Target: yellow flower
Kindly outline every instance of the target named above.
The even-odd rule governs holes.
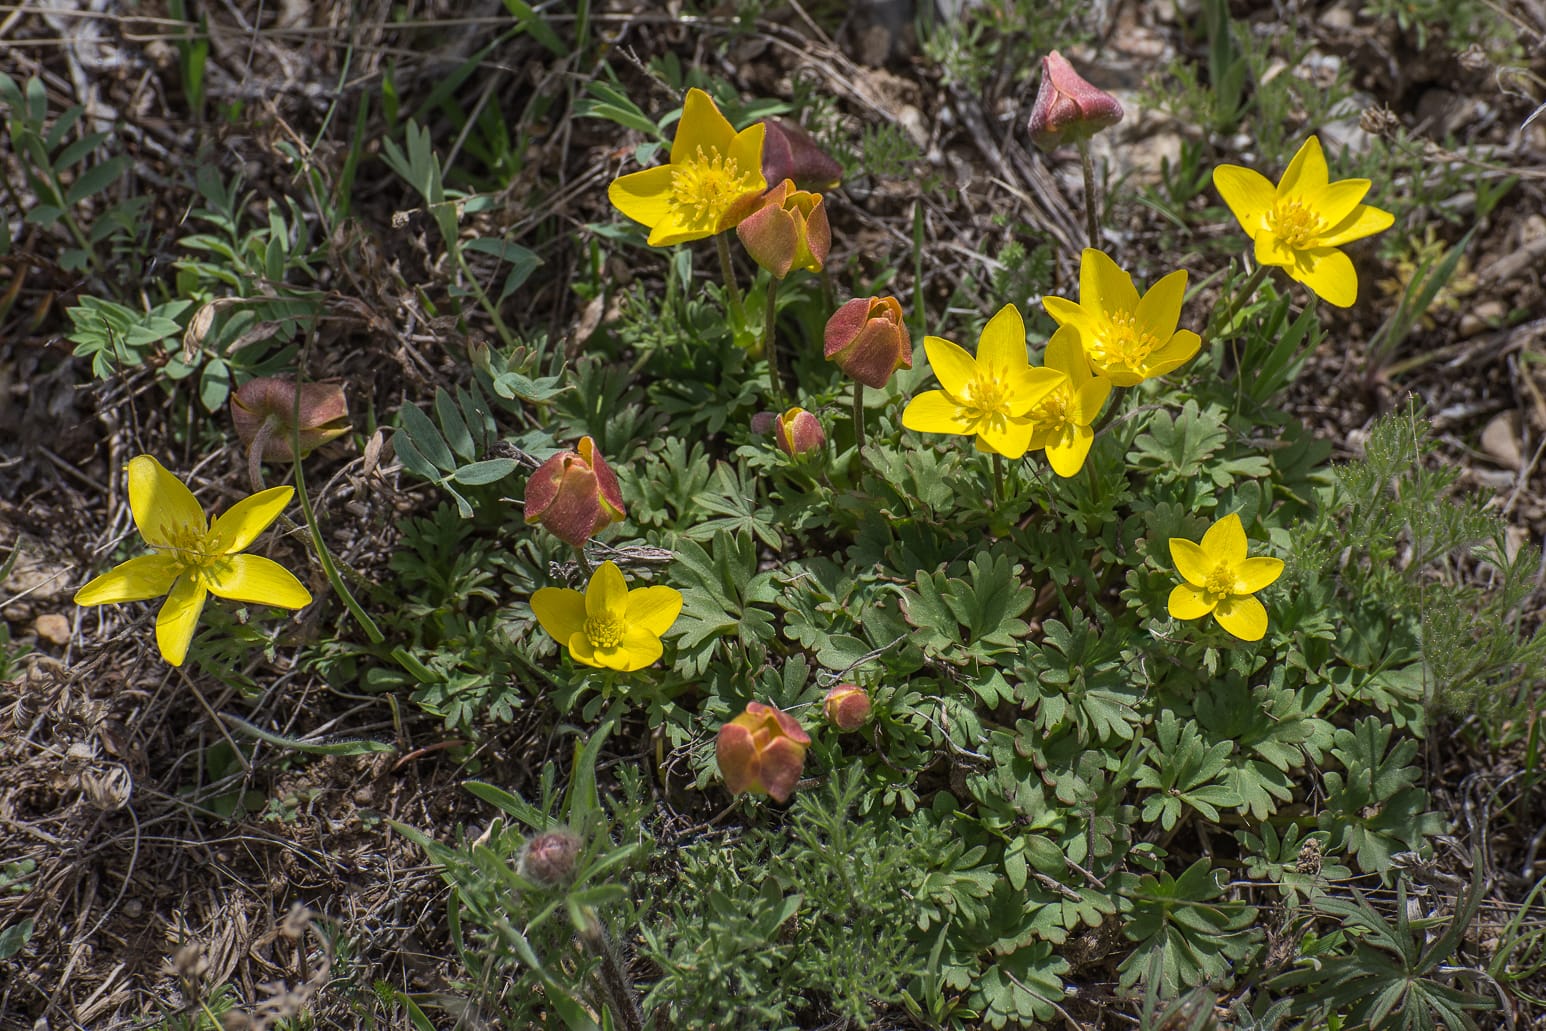
[[[940,337],[927,336],[923,345],[933,371],[942,388],[915,396],[903,412],[902,425],[913,431],[975,436],[978,450],[998,453],[1012,459],[1022,457],[1030,446],[1033,429],[1028,413],[1060,384],[1064,375],[1052,369],[1031,367],[1027,358],[1024,325],[1018,310],[1011,304],[1001,309],[983,329],[975,359],[959,346]]]
[[[1101,250],[1086,248],[1082,253],[1080,273],[1080,299],[1078,303],[1057,297],[1044,297],[1044,308],[1060,325],[1076,327],[1084,350],[1096,372],[1109,378],[1114,386],[1130,387],[1152,377],[1164,375],[1192,358],[1200,348],[1201,337],[1193,331],[1177,329],[1187,283],[1187,271],[1177,270],[1159,280],[1141,298],[1130,276]]]
[[[1282,267],[1288,275],[1333,305],[1347,308],[1356,300],[1358,284],[1352,261],[1337,247],[1388,229],[1394,219],[1389,212],[1361,203],[1371,184],[1366,178],[1331,181],[1320,141],[1312,134],[1301,147],[1276,186],[1254,170],[1226,164],[1213,171],[1213,183],[1255,245],[1255,259],[1261,265]]]
[[[1258,641],[1264,636],[1267,626],[1267,613],[1261,603],[1252,595],[1276,581],[1285,565],[1280,559],[1265,557],[1247,558],[1247,541],[1239,515],[1232,513],[1213,524],[1205,533],[1200,544],[1181,538],[1170,538],[1169,543],[1172,559],[1185,582],[1175,587],[1168,599],[1168,611],[1173,618],[1180,620],[1198,619],[1211,613],[1227,632],[1245,641]]]
[[[202,509],[190,490],[151,456],[141,454],[128,464],[128,497],[135,524],[155,553],[129,560],[90,581],[76,592],[75,603],[84,606],[145,600],[167,594],[156,621],[156,639],[164,660],[177,667],[183,663],[208,594],[246,603],[298,609],[312,602],[310,592],[289,572],[272,559],[242,553],[275,520],[294,494],[291,487],[273,487],[244,499],[207,525]]]
[[[674,623],[683,605],[682,594],[668,586],[659,585],[630,590],[618,566],[609,560],[597,567],[584,593],[566,588],[543,587],[534,593],[529,604],[544,630],[567,648],[574,660],[587,665],[627,672],[648,667],[661,657],[663,650],[660,638]]]
[[[1029,450],[1045,449],[1049,464],[1060,477],[1072,477],[1082,468],[1095,436],[1090,426],[1098,416],[1113,386],[1109,378],[1091,375],[1088,361],[1081,347],[1078,334],[1072,327],[1064,326],[1054,333],[1047,346],[1045,359],[1046,367],[1061,373],[1061,380],[1052,391],[1027,414],[1033,427]]]
[[[706,93],[699,89],[689,89],[668,164],[621,176],[610,184],[608,194],[613,205],[626,216],[652,229],[647,244],[662,247],[709,237],[730,228],[757,209],[755,201],[768,186],[762,172],[762,150],[765,127],[760,121],[737,133]]]

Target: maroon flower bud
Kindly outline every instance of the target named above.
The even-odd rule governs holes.
[[[793,407],[775,418],[773,428],[776,446],[785,454],[795,457],[819,451],[824,447],[826,440],[821,424],[815,415],[800,407]]]
[[[804,129],[788,121],[768,119],[764,121],[765,133],[762,155],[764,177],[768,183],[777,183],[786,178],[794,181],[801,189],[817,191],[829,190],[837,186],[842,177],[842,167],[824,151]]]
[[[539,523],[566,542],[578,548],[601,529],[624,518],[626,514],[617,478],[596,450],[593,439],[588,436],[581,439],[575,451],[559,451],[536,470],[528,481],[525,494],[525,520],[529,525]]]
[[[568,883],[573,877],[582,843],[577,835],[565,828],[543,833],[528,839],[520,851],[517,861],[517,873],[524,878],[544,888],[559,887]]]
[[[821,270],[830,248],[830,229],[821,194],[797,190],[792,180],[786,179],[763,195],[761,206],[738,222],[736,231],[747,251],[756,262],[778,279],[784,279],[794,268],[804,268],[816,273]]]
[[[823,710],[828,720],[840,731],[846,732],[858,729],[869,719],[871,704],[868,694],[859,686],[849,683],[839,683],[829,690],[823,702]]]
[[[753,701],[748,703],[744,712],[722,726],[716,738],[716,760],[728,788],[734,794],[745,792],[768,795],[780,803],[787,801],[799,780],[810,739],[795,718],[773,706]]]
[[[1062,145],[1089,136],[1120,121],[1123,116],[1121,105],[1112,95],[1097,88],[1081,77],[1060,53],[1054,50],[1042,59],[1042,76],[1028,127],[1033,143],[1044,152],[1049,152]]]
[[[855,298],[842,305],[826,324],[824,338],[824,356],[836,363],[847,375],[869,387],[882,388],[898,368],[912,368],[912,350],[900,303],[892,296],[875,298]]]
[[[242,385],[231,397],[231,416],[238,436],[249,453],[256,444],[261,460],[273,462],[292,461],[295,457],[291,447],[295,428],[299,428],[299,444],[302,457],[321,445],[349,431],[347,399],[339,385],[313,382],[296,385],[293,381],[278,377],[257,377]]]

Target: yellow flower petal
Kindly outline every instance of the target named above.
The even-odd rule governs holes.
[[[1264,636],[1268,623],[1265,607],[1255,598],[1250,596],[1231,596],[1220,601],[1213,613],[1218,622],[1227,632],[1244,641],[1259,641]]]
[[[1072,388],[1077,391],[1090,377],[1089,363],[1082,346],[1078,332],[1067,326],[1062,326],[1049,338],[1044,357],[1045,366],[1066,376]]]
[[[626,620],[630,633],[637,628],[658,638],[669,630],[679,616],[683,603],[683,596],[673,588],[663,585],[654,585],[633,590],[628,593],[626,605]]]
[[[566,643],[576,635],[582,636],[586,617],[585,596],[577,591],[565,588],[545,587],[533,593],[529,603],[541,626],[547,633],[560,643]]]
[[[924,339],[923,347],[931,369],[945,392],[957,398],[965,395],[970,385],[977,376],[977,364],[970,354],[958,345],[941,337],[929,336]]]
[[[1061,297],[1045,296],[1042,301],[1045,311],[1061,326],[1078,325],[1084,315],[1084,309],[1077,303]]]
[[[1254,170],[1240,166],[1225,164],[1214,169],[1213,178],[1214,186],[1247,234],[1253,238],[1267,228],[1267,219],[1276,200],[1276,189],[1270,181]]]
[[[208,527],[201,506],[187,487],[150,455],[139,455],[129,462],[127,473],[129,503],[137,526],[143,538],[154,547],[167,547],[186,540],[189,536],[202,536]]]
[[[289,609],[299,609],[311,603],[312,596],[296,577],[277,562],[257,555],[232,555],[211,563],[201,572],[209,591],[219,597],[239,602],[268,605]]]
[[[1254,237],[1254,255],[1258,264],[1267,266],[1284,267],[1292,265],[1296,258],[1297,252],[1269,230],[1264,229]]]
[[[1336,226],[1351,215],[1358,207],[1370,188],[1371,182],[1367,179],[1346,179],[1329,184],[1315,200],[1314,204],[1315,212],[1326,226]]]
[[[1188,273],[1183,269],[1170,273],[1151,286],[1136,306],[1136,319],[1140,332],[1146,332],[1159,340],[1167,340],[1175,333],[1184,301]]]
[[[1358,288],[1356,271],[1350,258],[1340,250],[1329,247],[1319,247],[1296,252],[1296,262],[1284,268],[1290,277],[1303,284],[1330,304],[1345,308],[1350,307],[1356,300]]]
[[[735,136],[734,129],[708,94],[699,88],[688,89],[684,102],[682,114],[670,153],[670,163],[677,164],[695,157],[700,147],[707,153],[726,152]]]
[[[1045,448],[1048,463],[1056,474],[1064,478],[1070,478],[1080,471],[1091,448],[1094,437],[1093,431],[1086,425],[1068,424]]]
[[[762,173],[762,155],[765,137],[766,125],[759,121],[737,133],[727,147],[727,155],[738,171],[754,173],[749,192],[761,193],[768,188],[768,184]]]
[[[190,576],[178,576],[157,616],[156,633],[157,644],[163,659],[173,666],[181,666],[185,659],[208,593],[203,584]]]
[[[181,563],[172,554],[156,553],[133,558],[98,576],[80,588],[74,596],[75,604],[85,606],[145,600],[166,594],[181,571]]]
[[[1190,584],[1179,584],[1170,593],[1167,603],[1167,610],[1172,617],[1178,620],[1190,620],[1200,618],[1214,611],[1216,606],[1211,596],[1201,589]]]
[[[1298,195],[1314,196],[1324,190],[1328,184],[1329,172],[1322,148],[1317,136],[1310,135],[1290,162],[1277,187],[1276,196],[1282,198]]]
[[[1033,425],[1030,420],[1021,418],[999,418],[977,428],[977,442],[981,449],[998,453],[1007,458],[1016,459],[1022,458],[1029,448]]]
[[[1172,560],[1184,580],[1199,588],[1204,587],[1216,563],[1197,543],[1183,538],[1169,538],[1169,547]]]
[[[1087,307],[1093,306],[1103,313],[1135,312],[1141,299],[1130,275],[1119,267],[1108,255],[1098,249],[1084,248],[1081,261],[1081,304]]]
[[[1025,330],[1021,315],[1012,303],[1001,308],[985,325],[979,340],[976,362],[977,368],[990,377],[1001,380],[1008,379],[1016,371],[1028,367],[1028,361]],[[957,396],[961,396],[957,391],[951,390]]]
[[[1237,567],[1245,558],[1247,551],[1247,541],[1241,520],[1237,513],[1231,513],[1213,524],[1205,533],[1201,541],[1201,549],[1207,556],[1209,568],[1222,563]],[[1192,581],[1200,585],[1205,581]]]
[[[1318,245],[1326,247],[1337,247],[1385,230],[1393,224],[1394,218],[1392,213],[1367,205],[1360,205],[1340,223],[1323,232],[1317,239]]]
[[[1109,378],[1103,377],[1094,377],[1080,387],[1076,393],[1071,407],[1070,418],[1075,424],[1087,427],[1098,417],[1109,395],[1113,385]]]
[[[204,543],[206,553],[231,555],[244,550],[276,519],[293,497],[294,489],[288,486],[275,486],[243,499],[214,520]]]
[[[614,667],[625,672],[639,670],[652,665],[660,659],[663,653],[663,647],[659,636],[648,631],[641,627],[631,625],[626,630],[622,642],[615,651],[620,664]]]
[[[932,390],[916,396],[909,402],[902,415],[902,425],[906,428],[918,432],[963,435],[975,434],[974,421],[958,404],[942,391]]]
[[[655,227],[667,220],[671,210],[671,186],[674,173],[670,164],[627,174],[616,179],[608,186],[608,197],[612,204],[627,217],[646,226]]]
[[[1009,414],[1016,418],[1026,416],[1030,410],[1047,398],[1052,392],[1068,384],[1068,377],[1055,369],[1026,366],[1008,372],[1003,381],[1007,384],[1009,392],[1005,405]]]
[[[628,591],[625,578],[616,564],[607,560],[596,568],[585,591],[585,609],[588,617],[594,619],[607,619],[620,622],[626,619]]]
[[[1188,330],[1178,330],[1164,346],[1150,354],[1147,365],[1148,377],[1155,377],[1167,374],[1193,358],[1200,349],[1201,338],[1196,332]]]
[[[600,668],[619,668],[613,664],[618,661],[616,648],[597,650],[582,630],[571,635],[565,643],[572,658],[585,665]]]
[[[1265,588],[1277,580],[1284,570],[1284,561],[1270,557],[1251,557],[1236,565],[1236,582],[1234,590],[1236,594],[1252,594]]]

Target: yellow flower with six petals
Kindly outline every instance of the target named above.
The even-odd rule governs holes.
[[[704,90],[689,89],[667,164],[621,176],[609,185],[608,198],[622,214],[652,229],[647,244],[662,247],[710,237],[735,226],[738,221],[758,209],[755,201],[768,187],[762,171],[762,150],[765,127],[760,121],[737,133]]]
[[[1091,423],[1099,416],[1113,386],[1109,378],[1092,375],[1077,332],[1071,327],[1065,326],[1056,331],[1048,343],[1045,358],[1046,367],[1059,372],[1063,378],[1054,389],[1027,414],[1033,428],[1029,450],[1045,449],[1047,460],[1056,474],[1064,478],[1073,477],[1082,468],[1094,439]]]
[[[543,587],[534,593],[529,603],[543,629],[568,649],[571,656],[581,664],[627,672],[645,668],[659,659],[664,651],[660,638],[673,625],[683,605],[682,595],[670,586],[658,585],[630,590],[617,564],[607,561],[596,568],[584,593],[566,588]]]
[[[146,600],[167,594],[156,621],[156,639],[164,660],[179,667],[185,658],[208,594],[240,602],[298,610],[311,602],[311,594],[289,571],[266,557],[241,554],[275,520],[294,494],[288,486],[269,488],[239,502],[209,524],[193,492],[148,454],[131,459],[127,469],[129,506],[142,537],[156,552],[128,560],[79,588],[73,600],[83,606]]]
[[[1247,540],[1239,515],[1231,513],[1213,524],[1204,534],[1200,544],[1183,538],[1170,538],[1169,543],[1171,557],[1185,582],[1175,587],[1169,596],[1167,609],[1172,617],[1179,620],[1198,619],[1211,613],[1224,629],[1241,640],[1258,641],[1264,636],[1267,626],[1267,611],[1253,595],[1276,581],[1285,566],[1280,559],[1268,557],[1247,557]]]
[[[975,359],[957,344],[939,337],[927,336],[922,346],[942,389],[927,391],[913,398],[903,412],[902,425],[913,431],[975,436],[978,450],[998,453],[1010,459],[1021,458],[1029,448],[1034,428],[1027,414],[1065,379],[1061,372],[1029,366],[1024,325],[1018,310],[1011,303],[998,311],[983,329]]]
[[[1393,224],[1394,215],[1361,202],[1371,186],[1369,179],[1349,179],[1332,182],[1319,138],[1312,135],[1301,146],[1276,186],[1254,170],[1225,163],[1212,172],[1215,187],[1255,244],[1255,259],[1262,266],[1277,266],[1329,303],[1339,307],[1351,307],[1357,296],[1357,275],[1351,260],[1338,247],[1382,231]]]
[[[1140,297],[1130,275],[1101,250],[1086,247],[1082,252],[1080,272],[1080,297],[1078,303],[1059,297],[1044,297],[1044,308],[1060,325],[1076,327],[1084,351],[1096,372],[1109,378],[1114,386],[1131,387],[1147,379],[1166,374],[1192,358],[1200,348],[1201,337],[1193,331],[1177,329],[1186,288],[1187,272],[1179,269],[1162,278]]]

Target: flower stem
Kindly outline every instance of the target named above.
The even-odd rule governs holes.
[[[588,583],[593,574],[593,570],[590,564],[583,543],[575,548],[578,566]]]
[[[726,293],[738,322],[744,324],[745,318],[743,298],[735,276],[731,253],[726,233],[720,233],[715,236],[716,246],[726,287]]]
[[[762,341],[765,355],[768,365],[772,399],[780,410],[784,408],[786,398],[777,347],[776,320],[776,304],[780,280],[774,276],[769,282],[767,290]]]
[[[993,505],[996,509],[1002,502],[1004,498],[1004,475],[1003,456],[995,451],[992,455],[993,483]]]
[[[637,993],[624,970],[616,949],[606,928],[595,911],[586,906],[584,924],[579,937],[598,959],[597,975],[604,993],[612,1005],[613,1013],[623,1031],[643,1031],[645,1023]]]
[[[855,380],[853,388],[853,398],[852,417],[855,439],[855,447],[861,454],[866,441],[864,423],[864,395],[865,385]]]
[[[1100,245],[1099,214],[1099,202],[1096,192],[1093,162],[1088,139],[1080,137],[1077,142],[1083,176],[1084,192],[1084,201],[1089,247],[1098,249]]]

